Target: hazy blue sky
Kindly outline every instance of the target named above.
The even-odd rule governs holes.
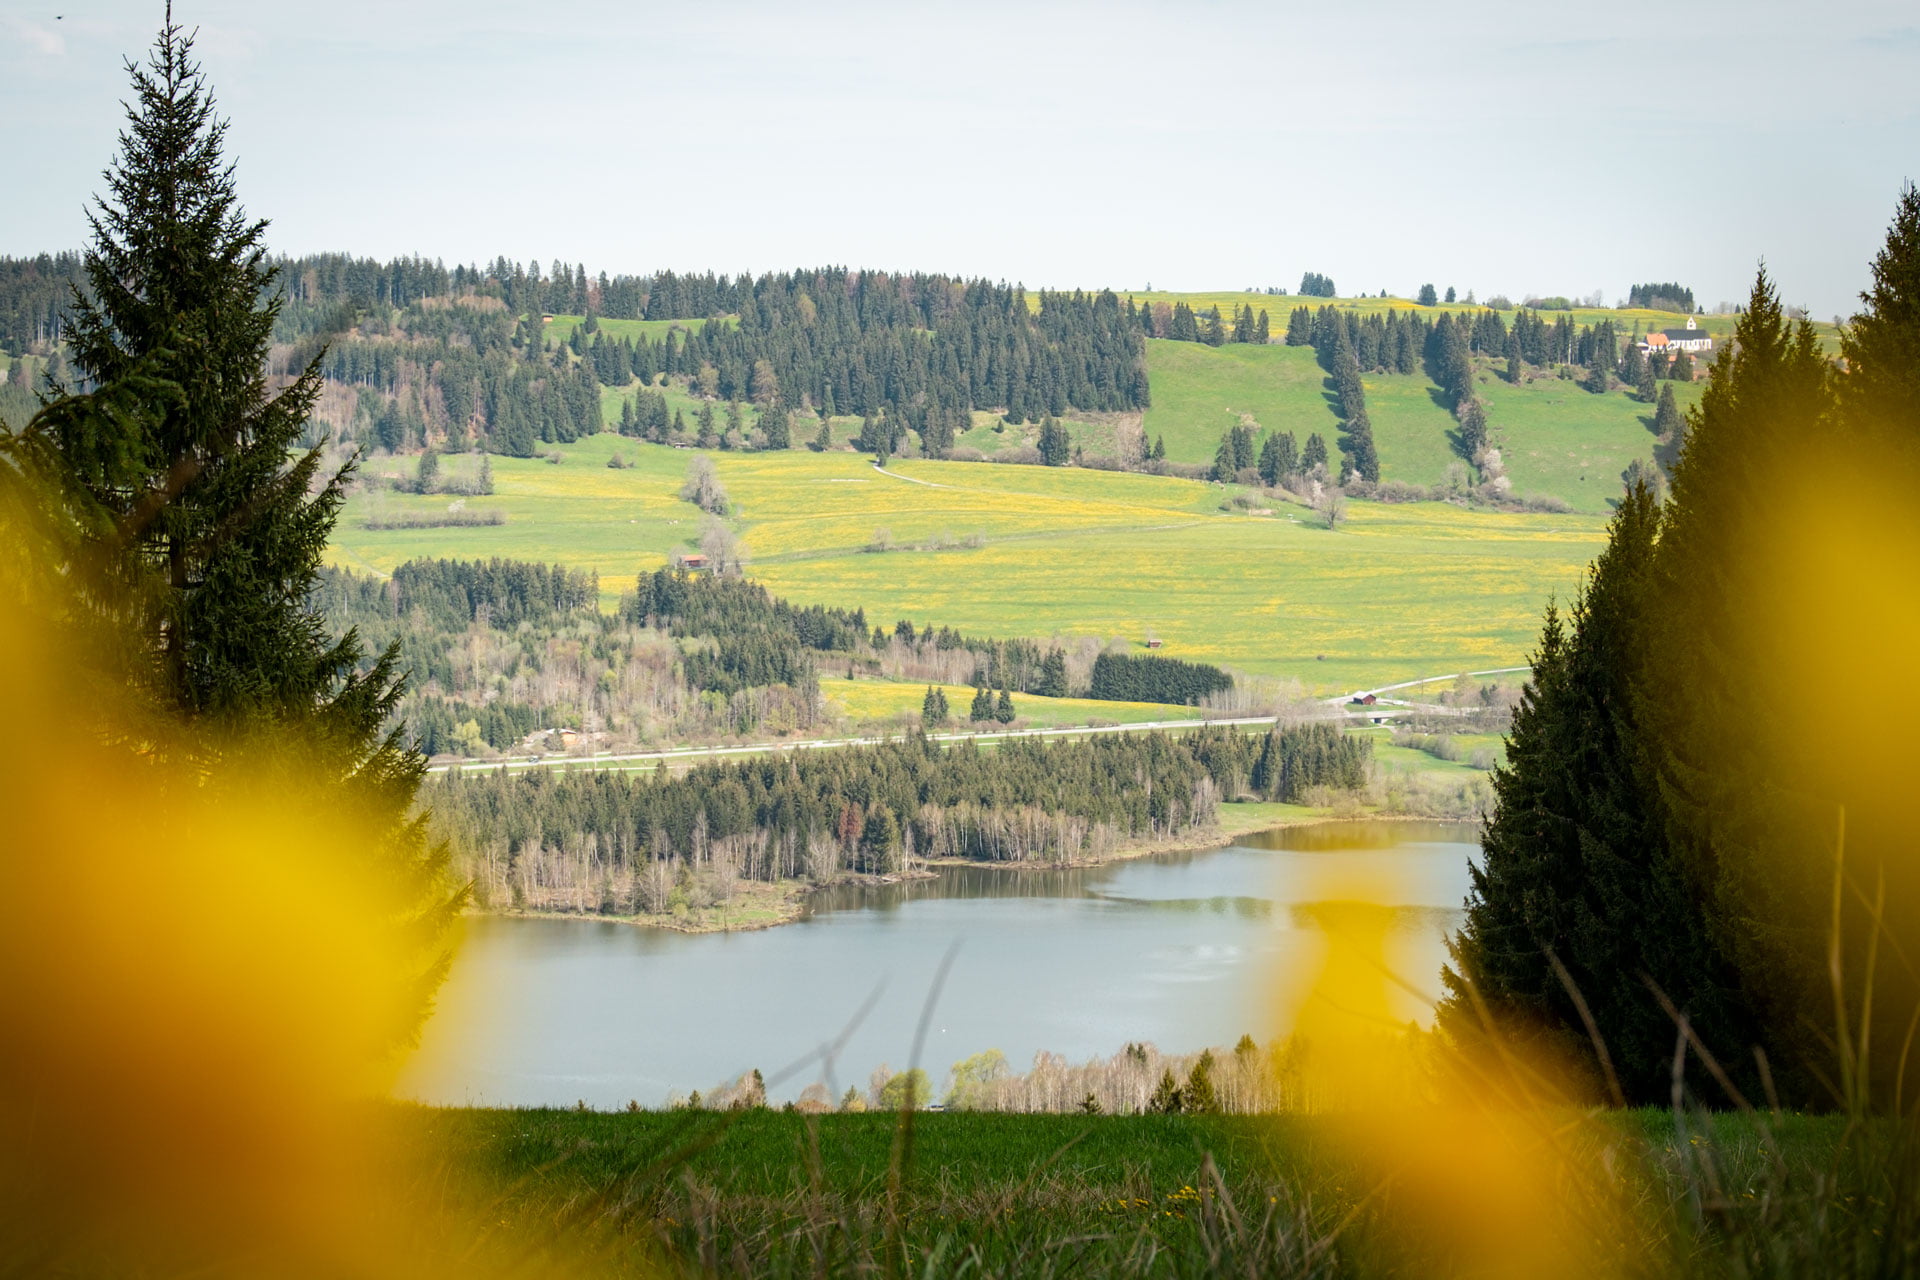
[[[962,4],[498,3],[493,0],[347,0],[295,5],[182,0],[175,16],[200,30],[199,52],[231,127],[242,197],[282,250],[584,260],[592,270],[765,269],[825,263],[954,271],[1052,286],[1211,288],[1296,284],[1304,269],[1332,274],[1343,293],[1451,284],[1480,291],[1623,295],[1630,281],[1679,279],[1707,305],[1742,296],[1764,255],[1788,299],[1823,317],[1852,309],[1903,180],[1920,177],[1920,6],[1901,3],[1431,3]],[[12,122],[0,187],[0,254],[80,245],[82,207],[114,149],[125,55],[142,52],[160,21],[160,3],[0,0],[0,112]]]

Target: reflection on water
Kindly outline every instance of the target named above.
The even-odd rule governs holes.
[[[936,968],[949,946],[959,944],[956,965],[933,1015],[923,1064],[937,1080],[953,1061],[993,1046],[1021,1066],[1039,1049],[1079,1058],[1109,1055],[1135,1039],[1178,1051],[1279,1032],[1321,955],[1315,905],[1363,883],[1369,896],[1399,908],[1391,962],[1414,989],[1432,992],[1466,890],[1475,830],[1445,824],[1353,823],[1281,830],[1210,852],[1173,854],[1098,867],[1042,871],[972,866],[941,869],[936,879],[816,894],[808,917],[794,925],[754,933],[687,935],[590,920],[479,919],[474,922],[422,1043],[398,1087],[400,1095],[444,1103],[658,1105],[673,1091],[703,1090],[756,1066],[770,1074],[840,1034],[874,991],[880,995],[827,1071],[813,1064],[771,1092],[787,1098],[818,1076],[842,1091],[884,1061],[903,1068]],[[1408,995],[1404,1017],[1423,1017],[1421,1003]]]

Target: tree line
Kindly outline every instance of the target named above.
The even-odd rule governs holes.
[[[611,616],[599,613],[596,575],[528,562],[421,559],[401,563],[387,582],[333,567],[320,571],[310,593],[311,604],[332,625],[390,652],[411,683],[395,704],[419,748],[429,755],[510,751],[541,731],[568,729],[630,744],[666,736],[701,739],[812,728],[826,714],[819,685],[823,665],[845,663],[847,671],[973,683],[987,696],[987,720],[1011,720],[1011,693],[1065,698],[1074,692],[1062,649],[1025,638],[991,639],[900,619],[891,629],[869,623],[863,610],[791,604],[736,574],[665,568],[638,576]],[[1131,700],[1148,687],[1184,703],[1232,686],[1231,676],[1215,667],[1136,658],[1141,674],[1113,696]]]
[[[1099,700],[1155,702],[1179,705],[1198,705],[1208,695],[1232,688],[1232,678],[1217,667],[1174,659],[1107,653],[1102,653],[1095,659],[1088,696]]]
[[[1267,344],[1270,340],[1270,319],[1264,307],[1256,314],[1251,304],[1245,304],[1236,310],[1231,320],[1226,319],[1217,305],[1198,315],[1183,301],[1142,305],[1135,311],[1133,299],[1127,299],[1128,316],[1136,316],[1144,336],[1216,346],[1234,343]]]
[[[583,268],[556,262],[550,277],[502,258],[486,267],[453,267],[416,258],[384,263],[323,255],[281,262],[274,337],[282,365],[325,347],[322,376],[354,394],[321,398],[321,416],[340,435],[390,448],[479,446],[517,456],[600,429],[598,388],[679,378],[698,396],[798,414],[893,416],[924,436],[930,452],[947,448],[975,409],[998,411],[1015,424],[1068,413],[1133,410],[1148,404],[1142,330],[1133,309],[1110,292],[1041,292],[1036,309],[1020,287],[932,274],[896,274],[835,268],[741,277],[665,276],[589,281]],[[11,345],[58,340],[72,287],[88,290],[74,258],[62,257],[0,263],[0,322]],[[660,336],[611,337],[596,325],[600,317],[687,320]],[[564,343],[546,340],[541,318],[557,311],[589,317]]]
[[[701,873],[714,865],[745,879],[830,881],[843,872],[890,875],[917,858],[956,858],[988,862],[1059,862],[1110,854],[1129,841],[1169,839],[1216,822],[1219,802],[1248,795],[1301,797],[1314,788],[1363,784],[1366,739],[1344,752],[1295,741],[1340,735],[1329,726],[1304,726],[1251,735],[1213,726],[1182,735],[1152,732],[1063,739],[1011,739],[987,751],[966,740],[945,748],[918,733],[870,746],[805,751],[726,763],[703,763],[684,774],[575,770],[453,770],[431,787],[435,831],[459,847],[493,860],[497,877],[509,887],[556,851],[593,849],[586,875],[597,886],[582,900],[615,911],[644,910],[650,871]],[[1272,760],[1290,761],[1284,777]]]
[[[1089,685],[1083,690],[1070,687],[1065,656],[1059,648],[1024,638],[997,639],[965,635],[950,627],[898,619],[890,630],[875,623],[870,629],[864,610],[823,606],[797,606],[773,595],[763,586],[736,575],[664,567],[637,577],[635,590],[621,600],[621,615],[633,622],[652,622],[682,636],[718,636],[769,633],[790,634],[798,645],[822,654],[875,654],[893,649],[910,656],[968,655],[972,671],[954,673],[959,681],[981,688],[1050,697],[1084,696],[1097,700],[1193,703],[1233,687],[1232,675],[1215,666],[1162,658],[1101,653],[1094,662]]]

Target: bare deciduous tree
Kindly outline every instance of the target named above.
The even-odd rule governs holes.
[[[718,477],[711,459],[703,454],[697,454],[690,460],[679,496],[715,516],[724,516],[730,508],[728,496]]]
[[[700,550],[707,558],[709,569],[718,575],[740,572],[750,557],[748,549],[739,539],[733,529],[720,519],[710,517],[703,526],[699,541]]]
[[[1332,486],[1324,486],[1314,500],[1314,509],[1329,530],[1336,529],[1346,516],[1346,506],[1345,495],[1339,488]]]

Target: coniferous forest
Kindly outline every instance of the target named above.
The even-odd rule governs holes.
[[[483,268],[399,258],[387,263],[329,255],[278,262],[276,282],[286,295],[274,318],[274,364],[291,369],[318,355],[325,386],[313,419],[336,437],[394,450],[479,447],[508,456],[531,456],[541,443],[566,442],[603,429],[598,389],[681,379],[705,396],[766,411],[889,418],[937,453],[967,427],[972,409],[992,409],[1019,423],[1067,413],[1136,410],[1148,404],[1141,326],[1112,293],[1041,293],[1036,311],[1018,287],[930,274],[894,274],[833,268],[758,276],[675,275],[587,279],[584,267],[496,261]],[[0,348],[16,351],[62,339],[70,285],[81,282],[75,255],[0,259]],[[659,336],[609,337],[597,320],[640,319],[670,322]],[[567,342],[549,343],[541,319],[553,313],[589,317]]]
[[[1050,863],[1100,859],[1139,842],[1175,840],[1214,825],[1221,801],[1248,798],[1303,801],[1316,789],[1351,789],[1365,784],[1371,744],[1324,725],[1304,725],[1253,736],[1223,728],[1052,740],[1016,739],[983,751],[967,741],[947,748],[916,735],[894,742],[698,766],[683,775],[557,770],[456,770],[430,789],[435,829],[469,855],[472,872],[525,901],[607,912],[656,911],[681,872],[762,880],[803,879],[829,883],[842,871],[881,875],[899,871],[913,859],[954,858],[985,862]]]

